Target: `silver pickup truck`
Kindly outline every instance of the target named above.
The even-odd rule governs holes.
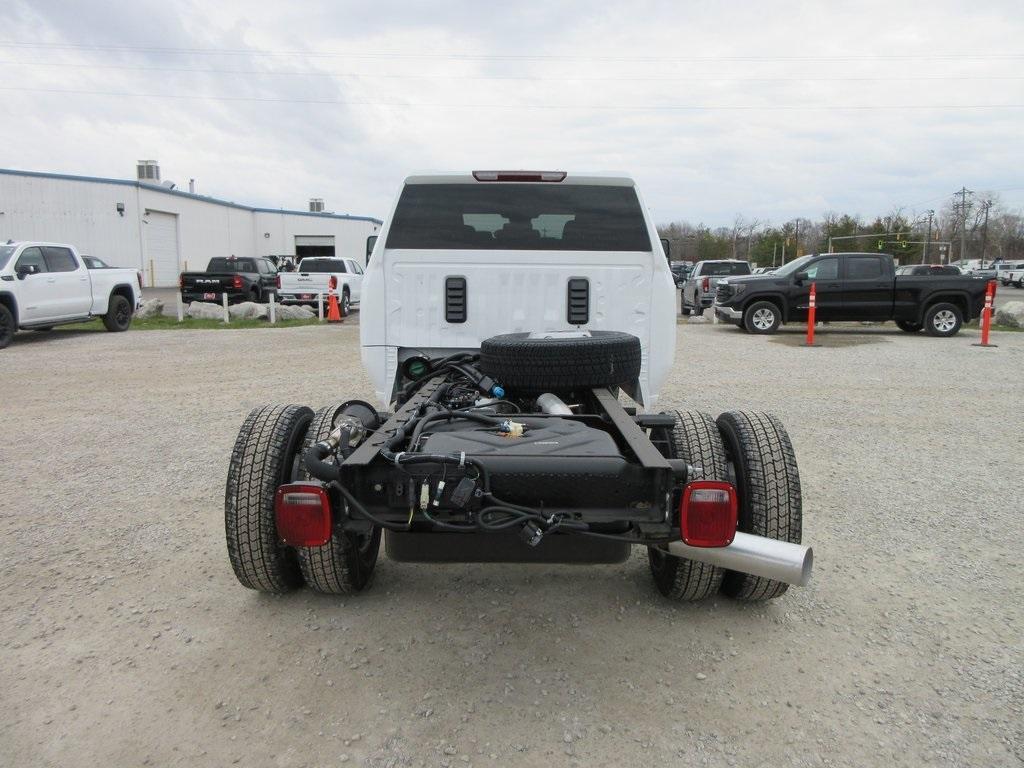
[[[736,260],[708,260],[697,262],[682,287],[681,314],[686,315],[694,314],[699,316],[713,304],[718,284],[721,280],[729,277],[751,275],[751,268],[749,262]]]

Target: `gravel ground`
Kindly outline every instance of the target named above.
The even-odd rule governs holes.
[[[358,360],[358,328],[309,326],[290,330],[22,334],[0,357],[5,439],[0,447],[0,533],[7,546],[0,597],[0,752],[6,765],[313,766],[607,766],[681,764],[757,766],[1008,766],[1024,761],[1020,460],[1024,452],[1019,406],[1024,334],[997,333],[998,350],[972,348],[976,333],[944,341],[883,328],[831,328],[819,334],[823,348],[802,349],[799,329],[766,339],[710,323],[681,325],[678,355],[662,406],[774,410],[789,426],[799,458],[805,496],[805,540],[817,549],[813,583],[767,605],[739,605],[723,598],[698,605],[669,604],[653,590],[642,551],[621,567],[407,566],[382,560],[371,592],[342,600],[301,592],[279,599],[243,590],[230,572],[223,539],[222,501],[229,450],[246,411],[269,400],[311,403],[371,395]]]

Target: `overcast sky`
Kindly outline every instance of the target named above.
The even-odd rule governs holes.
[[[680,219],[726,226],[738,213],[778,223],[796,216],[817,217],[827,209],[873,217],[901,204],[917,210],[940,207],[958,187],[998,191],[1006,205],[1024,208],[1024,17],[1019,3],[813,2],[727,4],[672,2],[374,2],[125,2],[8,0],[0,4],[0,167],[130,178],[137,159],[158,159],[164,177],[185,187],[192,176],[202,193],[258,205],[304,209],[308,197],[323,197],[331,210],[384,217],[402,177],[414,171],[512,168],[627,171],[637,178],[658,223]]]

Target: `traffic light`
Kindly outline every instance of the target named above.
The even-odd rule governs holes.
[[[877,242],[877,250],[882,251],[884,248],[884,240],[879,239]]]

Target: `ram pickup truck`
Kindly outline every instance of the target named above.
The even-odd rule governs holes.
[[[264,302],[268,294],[276,289],[277,269],[269,259],[261,257],[212,257],[205,272],[182,272],[179,279],[179,287],[183,302],[222,302],[222,295],[227,295],[229,304],[246,301]]]
[[[751,333],[764,334],[775,333],[784,322],[806,322],[811,283],[816,288],[816,320],[821,321],[893,321],[905,332],[925,331],[934,336],[954,336],[964,323],[979,316],[983,307],[987,281],[972,276],[918,275],[897,275],[892,255],[875,253],[834,253],[802,256],[770,274],[731,278],[719,284],[714,306],[718,318],[737,325]]]
[[[56,325],[83,322],[100,317],[108,331],[123,331],[129,328],[134,311],[141,305],[141,273],[131,269],[116,269],[90,270],[73,246],[59,243],[10,241],[0,246],[0,349],[9,345],[18,329],[44,331]]]
[[[335,393],[331,404],[315,412],[302,404],[267,405],[250,411],[238,433],[229,463],[224,506],[227,553],[236,577],[246,588],[281,593],[304,585],[324,593],[355,593],[369,586],[383,535],[390,559],[408,562],[526,562],[621,563],[635,546],[645,547],[654,585],[670,600],[696,600],[722,594],[740,600],[767,600],[810,578],[811,550],[801,545],[800,479],[792,446],[782,423],[768,413],[731,411],[716,418],[703,411],[657,412],[654,407],[672,367],[676,346],[676,290],[656,229],[631,177],[558,172],[480,171],[406,178],[367,268],[360,330],[363,362],[379,401],[376,405]],[[324,366],[350,364],[324,358]]]
[[[330,290],[339,296],[339,303],[342,316],[348,316],[352,305],[360,302],[363,277],[363,270],[356,260],[345,258],[318,257],[308,257],[300,261],[295,271],[279,273],[277,285],[278,297],[282,303],[309,304],[318,304],[318,296],[322,294],[325,300]]]

